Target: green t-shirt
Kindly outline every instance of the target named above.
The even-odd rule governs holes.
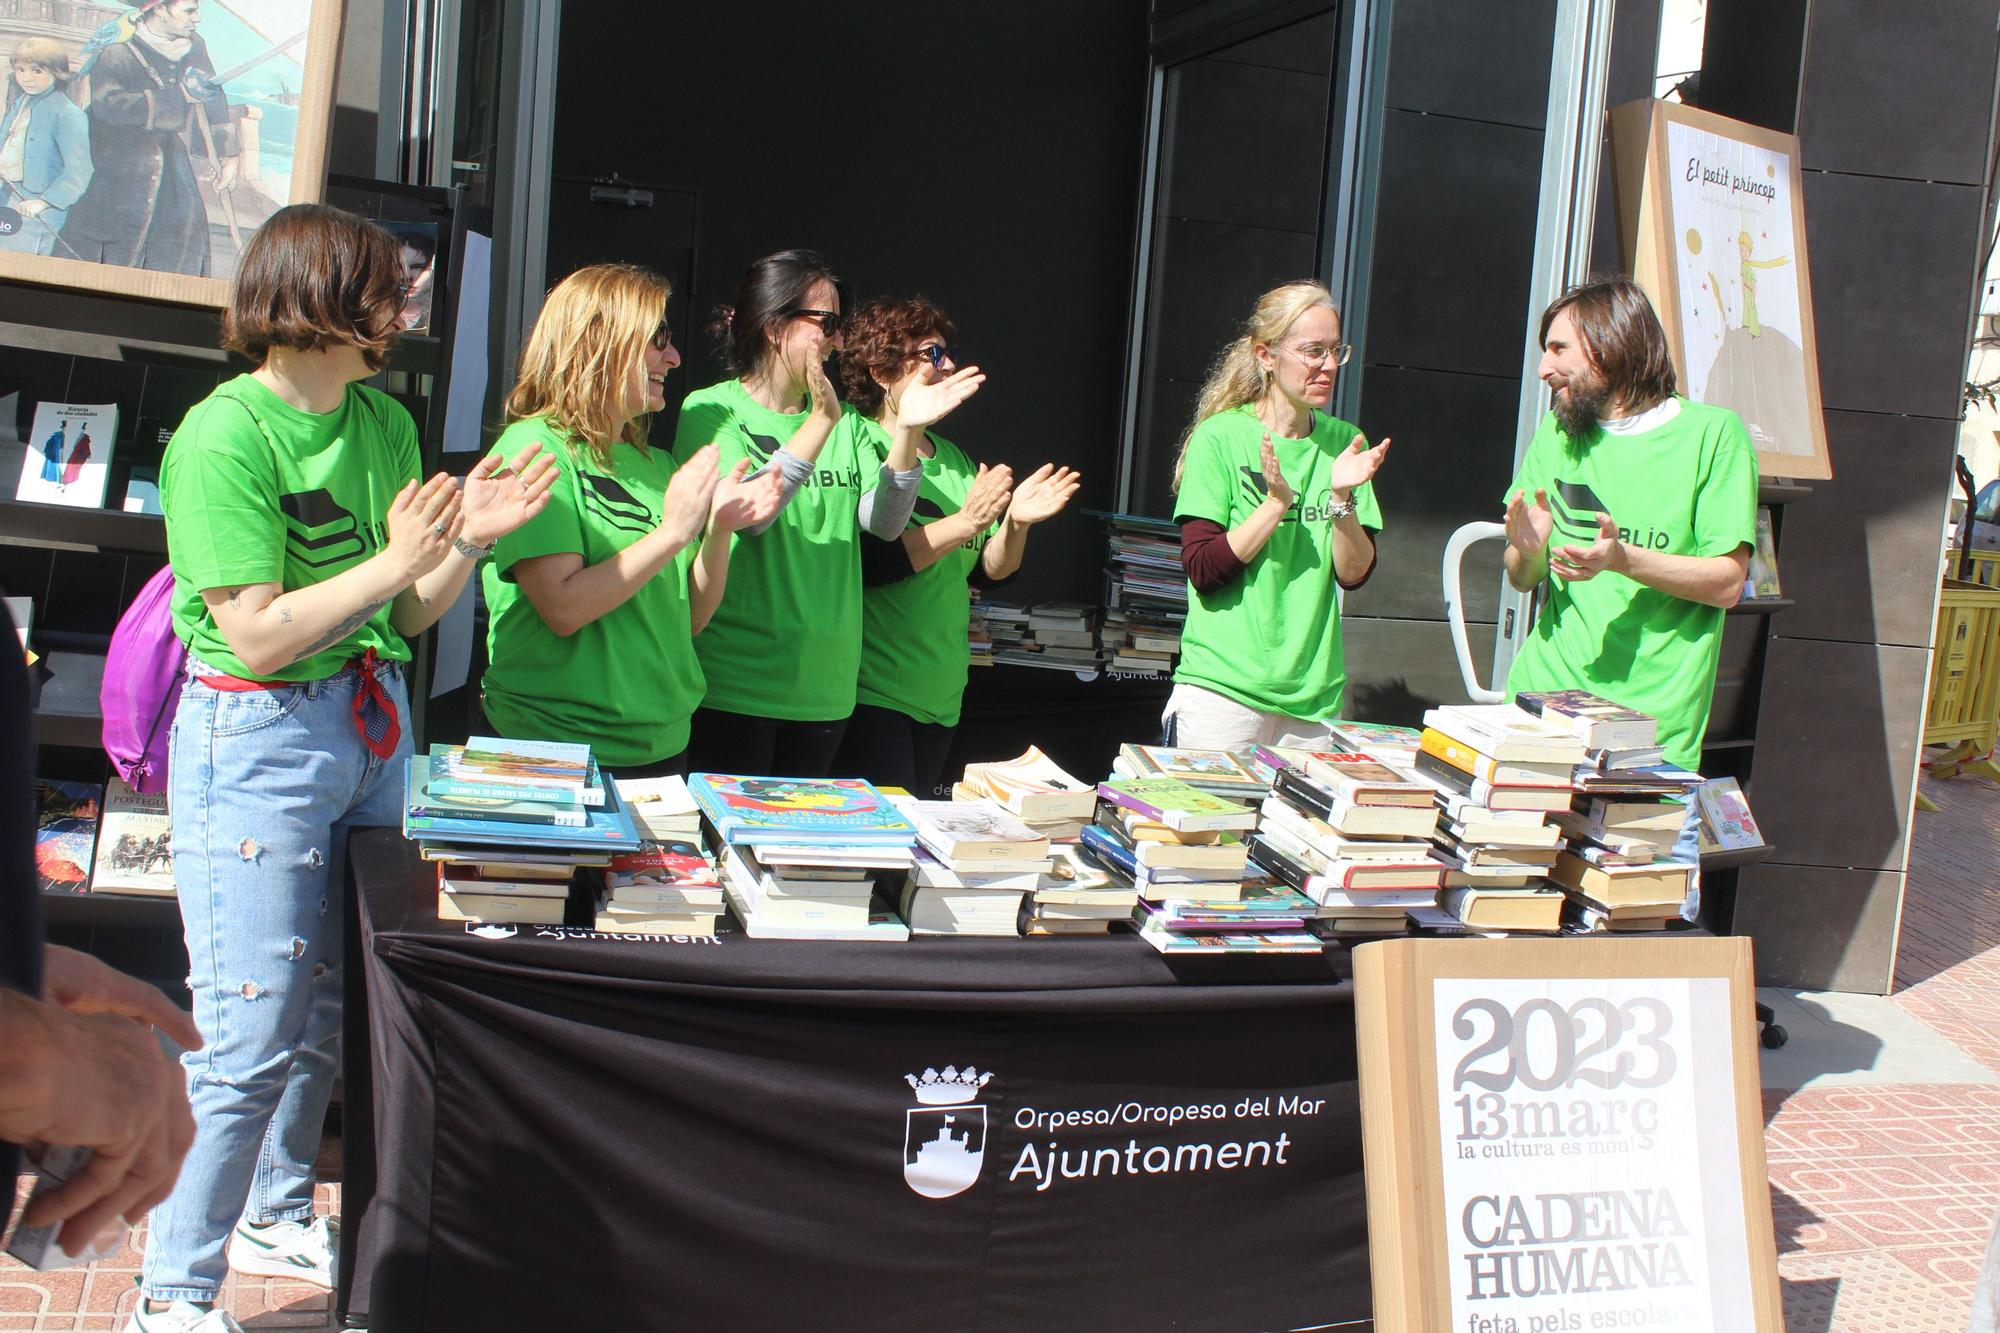
[[[1595,542],[1597,513],[1611,514],[1627,542],[1655,552],[1694,557],[1723,556],[1755,540],[1757,473],[1753,446],[1739,417],[1731,411],[1682,399],[1672,420],[1633,435],[1597,432],[1580,451],[1571,449],[1549,414],[1542,422],[1505,497],[1545,488],[1555,521],[1550,546]],[[1580,688],[1656,717],[1667,761],[1692,769],[1698,766],[1710,708],[1724,622],[1724,610],[1657,591],[1622,575],[1606,573],[1573,584],[1551,574],[1548,600],[1508,672],[1507,693]]]
[[[176,632],[194,657],[231,675],[249,679],[308,681],[325,679],[371,648],[385,660],[409,661],[411,648],[391,624],[387,605],[342,640],[265,677],[251,672],[232,651],[201,598],[204,589],[277,582],[288,592],[324,581],[371,558],[386,545],[385,519],[395,495],[420,472],[420,452],[414,423],[406,410],[379,391],[350,384],[339,407],[326,414],[309,413],[286,402],[247,373],[227,381],[189,411],[164,452],[160,487],[175,587],[172,617]]]
[[[1215,691],[1252,708],[1314,721],[1339,716],[1345,677],[1330,516],[1332,465],[1358,432],[1354,425],[1314,412],[1311,432],[1300,440],[1271,435],[1282,473],[1298,498],[1239,579],[1210,594],[1191,589],[1176,680]],[[1189,441],[1175,511],[1177,519],[1205,518],[1229,529],[1245,519],[1265,498],[1260,450],[1265,428],[1250,405],[1215,414],[1198,425]],[[1351,492],[1359,522],[1380,531],[1383,519],[1369,483]]]
[[[967,581],[992,530],[988,528],[912,577],[863,589],[863,634],[857,693],[858,702],[904,713],[920,722],[951,727],[958,723],[969,670],[968,626],[970,601]],[[955,445],[933,434],[934,457],[921,459],[923,474],[911,522],[920,526],[960,512],[977,472],[976,465]],[[874,489],[890,445],[888,433],[875,421],[855,414],[858,453],[866,491]]]
[[[708,683],[705,705],[719,710],[792,721],[835,721],[853,713],[861,637],[858,507],[862,474],[857,460],[853,413],[847,413],[821,450],[810,475],[769,528],[756,535],[734,534],[727,590],[718,610],[695,643]],[[680,463],[709,443],[719,443],[719,466],[725,475],[744,457],[756,471],[806,422],[807,413],[781,414],[759,405],[735,379],[688,394],[681,407],[672,453]]]
[[[565,638],[554,633],[510,575],[520,560],[556,554],[579,554],[587,568],[602,562],[655,529],[661,521],[664,491],[677,466],[662,448],[615,444],[608,473],[584,445],[571,446],[545,418],[529,418],[510,425],[493,447],[504,458],[539,442],[560,472],[543,512],[499,541],[481,576],[489,612],[489,665],[483,680],[483,705],[494,726],[507,737],[589,743],[600,762],[613,768],[642,766],[677,755],[687,746],[690,715],[703,699],[704,677],[692,644],[689,572],[698,544],[687,545],[625,602]]]

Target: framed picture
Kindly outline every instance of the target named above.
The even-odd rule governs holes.
[[[17,135],[24,146],[17,173],[0,169],[0,277],[198,305],[223,306],[245,242],[264,220],[285,204],[321,200],[341,24],[342,0],[68,0],[60,4],[0,6],[0,75],[5,76],[0,142]]]
[[[1648,99],[1623,105],[1612,112],[1621,239],[1627,269],[1652,297],[1670,338],[1681,388],[1693,400],[1731,408],[1742,417],[1756,447],[1761,476],[1824,480],[1832,477],[1822,414],[1797,138],[1679,104]]]

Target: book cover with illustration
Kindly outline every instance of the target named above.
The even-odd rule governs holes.
[[[694,842],[681,840],[660,840],[646,842],[639,850],[614,856],[607,870],[607,884],[614,890],[642,885],[663,886],[712,886],[721,882],[716,867]]]
[[[101,820],[90,882],[93,893],[106,891],[169,896],[174,894],[171,832],[166,793],[140,794],[115,775],[108,780],[103,793]]]
[[[37,403],[15,496],[17,500],[91,508],[102,507],[106,492],[109,462],[117,435],[118,411],[116,404],[71,404]]]
[[[1138,778],[1174,778],[1208,790],[1224,789],[1247,792],[1261,792],[1270,785],[1235,754],[1224,750],[1150,746],[1127,743],[1120,747],[1118,768],[1127,776]]]
[[[916,829],[886,796],[865,779],[822,779],[695,773],[688,778],[689,791],[717,831],[727,842],[774,842],[798,844],[819,842],[909,845],[916,840]]]
[[[44,893],[79,894],[89,891],[89,875],[101,812],[102,789],[98,784],[36,779],[37,814],[35,856],[39,886]]]
[[[636,850],[642,841],[628,812],[613,790],[603,806],[588,808],[584,825],[576,826],[525,822],[508,819],[467,818],[437,813],[426,792],[427,759],[414,755],[406,766],[406,801],[403,822],[404,835],[419,842],[608,850]]]

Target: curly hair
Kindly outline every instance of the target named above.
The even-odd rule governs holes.
[[[918,296],[910,298],[874,298],[861,305],[850,318],[838,359],[838,369],[846,399],[871,418],[880,414],[884,398],[883,382],[899,379],[921,341],[929,335],[950,344],[957,337],[954,324],[941,308],[926,298]]]

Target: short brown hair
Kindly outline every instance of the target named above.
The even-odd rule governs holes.
[[[8,62],[15,66],[34,65],[46,70],[57,82],[65,82],[71,77],[73,70],[69,49],[61,43],[51,38],[32,36],[23,39],[14,47]]]
[[[864,303],[849,320],[838,359],[838,369],[847,400],[870,417],[879,414],[885,394],[881,380],[895,381],[914,356],[916,348],[925,337],[936,337],[949,344],[956,339],[955,326],[943,310],[925,297],[875,298]]]
[[[397,319],[404,300],[397,242],[385,229],[350,213],[324,204],[297,204],[273,212],[245,245],[223,321],[223,346],[261,363],[275,346],[313,352],[347,344],[359,349],[372,370],[384,367],[398,332]]]
[[[1615,277],[1594,279],[1566,290],[1542,314],[1538,340],[1545,348],[1553,318],[1567,311],[1587,355],[1605,380],[1613,401],[1630,410],[1643,410],[1675,395],[1678,385],[1666,334],[1645,291],[1633,280]]]

